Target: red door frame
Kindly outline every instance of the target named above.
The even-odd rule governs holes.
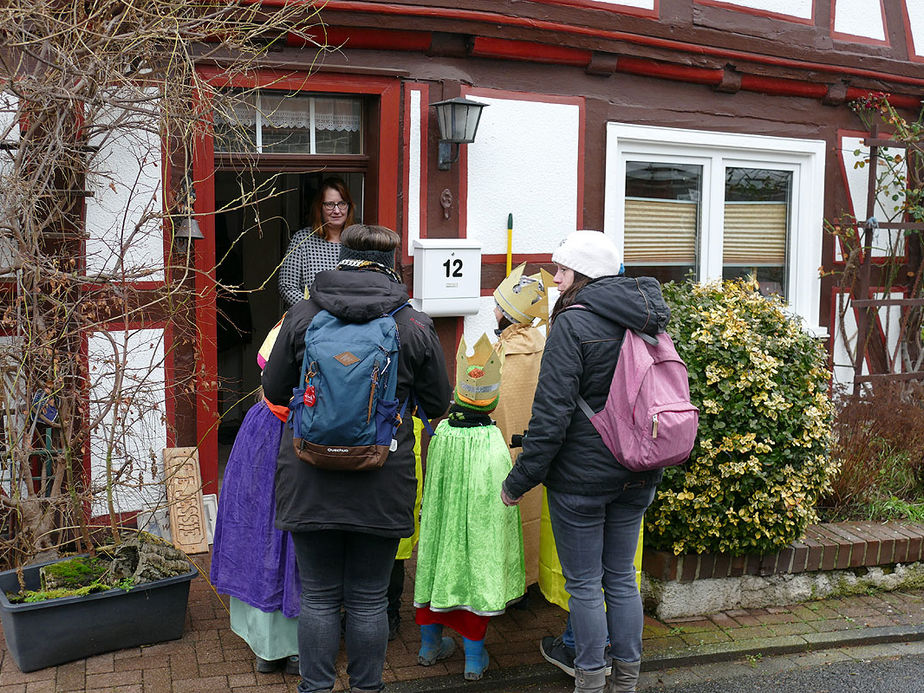
[[[202,360],[196,367],[196,423],[203,493],[218,493],[218,404],[217,387],[218,373],[216,335],[216,308],[214,296],[214,273],[215,239],[214,144],[211,135],[197,140],[193,151],[193,175],[196,190],[195,211],[205,238],[197,242],[195,250],[197,351]],[[373,77],[327,73],[315,74],[266,70],[243,76],[228,77],[220,68],[200,67],[199,75],[218,87],[265,87],[273,90],[323,92],[375,96],[379,98],[377,149],[377,161],[373,165],[378,187],[376,193],[377,223],[393,228],[397,227],[399,164],[400,81],[395,78]]]

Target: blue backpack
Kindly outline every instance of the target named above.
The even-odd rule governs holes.
[[[305,347],[299,387],[295,388],[290,406],[289,425],[293,430],[293,444],[298,458],[322,469],[349,471],[374,469],[382,466],[390,451],[397,448],[395,435],[404,411],[395,396],[397,381],[399,338],[394,314],[409,304],[405,303],[393,311],[365,323],[346,323],[324,309],[314,316],[305,333]]]

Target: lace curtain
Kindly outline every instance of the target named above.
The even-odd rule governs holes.
[[[311,129],[311,102],[314,101],[314,121],[316,130],[358,132],[361,126],[361,100],[354,98],[344,97],[288,96],[270,93],[261,93],[259,100],[260,110],[265,126],[274,128]],[[257,120],[257,96],[249,93],[244,101],[235,103],[233,120],[226,113],[216,112],[216,123],[235,123],[240,126],[255,127]]]

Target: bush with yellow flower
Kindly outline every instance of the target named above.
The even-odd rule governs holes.
[[[701,409],[698,438],[688,464],[668,469],[645,519],[646,543],[676,553],[725,553],[735,555],[773,552],[801,537],[807,525],[816,520],[815,507],[838,468],[829,455],[832,426],[832,408],[827,355],[822,345],[803,330],[798,319],[788,314],[781,297],[760,295],[756,283],[738,280],[701,284],[690,282],[666,284],[662,289],[673,314],[667,330],[688,367],[692,402]]]

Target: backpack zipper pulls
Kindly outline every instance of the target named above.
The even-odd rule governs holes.
[[[367,411],[367,419],[366,423],[370,423],[373,410],[374,397],[378,382],[379,376],[379,364],[377,361],[374,366],[371,378],[371,385]]]
[[[308,407],[313,407],[316,402],[316,396],[315,387],[310,382],[311,379],[316,373],[313,366],[317,364],[312,363],[305,375],[305,388],[303,398],[303,403]]]
[[[656,440],[658,433],[658,414],[654,414],[652,418],[652,438]]]

